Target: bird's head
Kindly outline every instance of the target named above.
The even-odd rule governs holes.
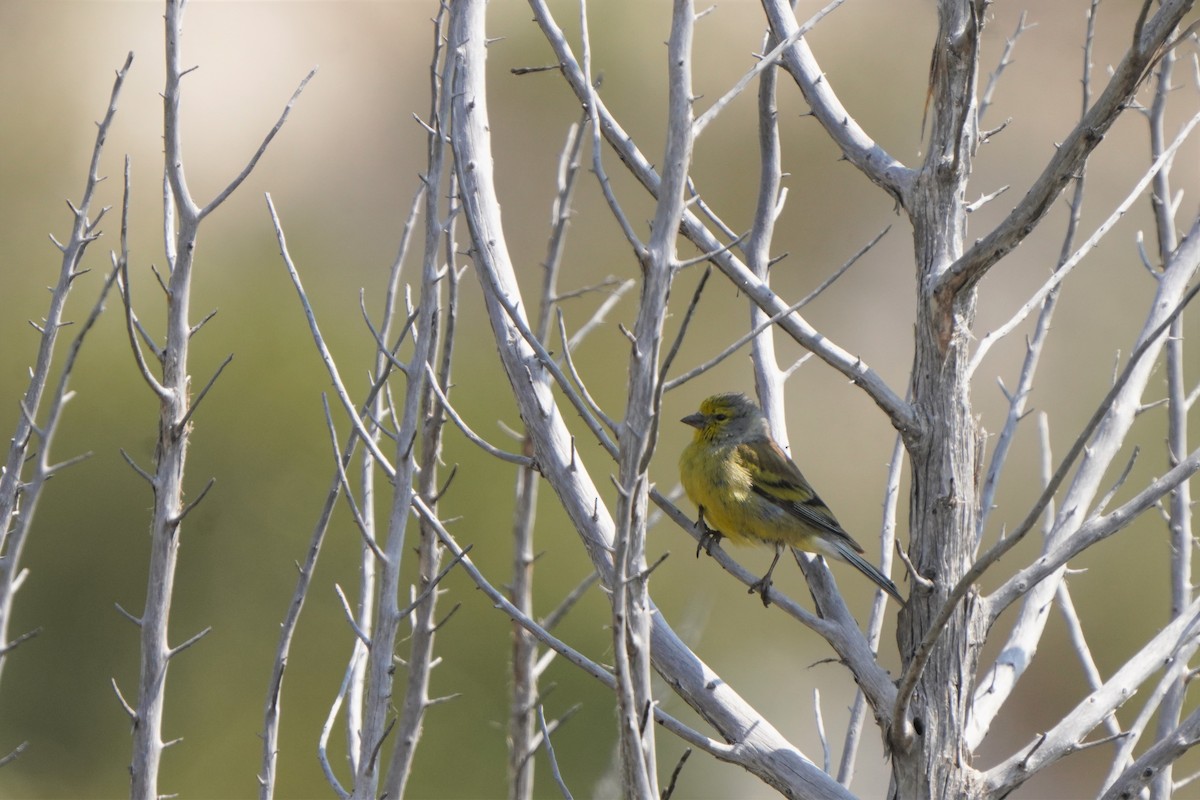
[[[683,418],[681,422],[696,428],[696,439],[719,443],[729,441],[741,441],[761,435],[765,435],[766,429],[765,419],[757,405],[742,393],[726,393],[712,396],[702,401],[699,411]]]

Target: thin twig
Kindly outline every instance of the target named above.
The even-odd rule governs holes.
[[[492,445],[473,431],[461,417],[449,402],[437,382],[431,365],[426,364],[425,368],[430,378],[430,387],[436,396],[441,407],[459,429],[468,439],[485,452],[503,461],[522,467],[536,469],[536,463],[534,459],[528,456],[508,452]]]
[[[768,53],[760,58],[757,64],[740,78],[736,84],[693,122],[693,136],[698,137],[711,121],[717,117],[749,84],[765,70],[775,66],[781,59],[788,48],[811,30],[830,13],[838,8],[846,0],[833,0],[782,40]]]
[[[538,719],[542,732],[542,738],[555,782],[565,800],[574,800],[562,776],[552,744],[549,730],[545,718],[543,705],[539,704],[537,708]]]
[[[978,118],[982,121],[991,105],[994,92],[1004,71],[1012,62],[1012,55],[1018,40],[1025,32],[1037,26],[1037,23],[1026,25],[1028,11],[1024,10],[1020,14],[1016,29],[1007,39],[1000,59],[995,69],[989,76],[986,87],[979,101]]]
[[[389,460],[379,449],[373,438],[367,430],[343,383],[336,365],[317,323],[314,312],[304,289],[297,270],[290,256],[282,226],[269,193],[265,197],[285,266],[296,289],[318,351],[332,379],[338,396],[352,424],[358,432],[363,443],[376,459],[389,477],[395,477],[395,469]]]
[[[1008,321],[982,339],[971,359],[968,371],[968,377],[973,374],[993,345],[1013,330],[1056,289],[1083,259],[1117,223],[1137,200],[1161,169],[1168,165],[1175,154],[1200,122],[1200,112],[1185,124],[1173,142],[1155,161],[1111,214],[1097,227],[1093,233],[1071,256],[1065,260],[1043,284],[1013,315]]]
[[[309,82],[316,74],[318,68],[314,67],[302,80],[286,104],[279,118],[265,136],[258,148],[240,173],[220,192],[205,206],[199,211],[198,218],[202,219],[218,207],[237,189],[253,170],[269,145],[286,121],[295,103]]]

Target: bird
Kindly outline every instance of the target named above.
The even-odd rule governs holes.
[[[687,495],[697,507],[702,534],[696,557],[724,537],[737,544],[762,543],[775,545],[775,554],[767,573],[749,589],[751,594],[759,592],[765,607],[770,605],[771,575],[786,545],[847,562],[863,573],[902,606],[906,603],[895,584],[861,555],[865,550],[845,531],[794,462],[771,437],[766,419],[757,405],[744,394],[733,392],[713,395],[702,402],[698,411],[680,420],[695,429],[693,440],[682,452],[679,463],[681,481]]]

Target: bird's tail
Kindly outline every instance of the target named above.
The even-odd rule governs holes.
[[[839,557],[852,565],[869,578],[898,602],[902,606],[906,605],[905,601],[896,585],[877,568],[847,545],[839,541],[833,543]]]

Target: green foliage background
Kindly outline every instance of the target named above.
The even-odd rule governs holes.
[[[329,387],[278,256],[261,192],[270,191],[342,374],[360,391],[374,345],[358,311],[360,288],[375,313],[423,162],[426,137],[411,115],[426,117],[434,3],[395,1],[193,3],[185,20],[184,63],[200,65],[184,82],[185,158],[193,194],[207,200],[242,167],[304,73],[321,68],[255,174],[201,229],[194,310],[221,310],[192,346],[193,385],[199,387],[230,351],[236,358],[198,413],[187,477],[192,496],[214,475],[216,488],[186,523],[171,624],[177,642],[212,624],[214,633],[171,665],[165,734],[184,739],[165,756],[162,789],[190,798],[256,795],[263,705],[277,632],[333,468],[319,395]],[[13,635],[41,626],[42,633],[11,656],[0,686],[0,752],[28,739],[30,751],[0,772],[0,794],[7,797],[118,796],[127,793],[128,723],[109,687],[110,677],[136,695],[138,636],[112,604],[140,613],[144,595],[150,493],[117,452],[150,463],[157,409],[137,374],[114,303],[85,346],[54,458],[95,454],[51,483],[24,560],[31,572],[18,598]],[[122,156],[132,156],[131,250],[137,309],[152,330],[162,314],[150,264],[162,265],[161,164],[162,9],[158,3],[0,0],[0,328],[0,432],[11,429],[37,340],[27,321],[41,316],[59,259],[45,235],[69,230],[63,198],[79,199],[97,121],[126,51],[137,53],[104,157],[101,203],[114,206],[72,297],[70,319],[86,315],[116,242]],[[912,273],[907,227],[888,201],[834,152],[786,79],[781,79],[781,115],[789,195],[779,229],[774,283],[784,297],[800,297],[886,225],[892,232],[805,314],[903,391],[910,360]],[[821,758],[811,712],[817,683],[836,759],[854,685],[814,634],[761,607],[670,525],[652,531],[650,558],[672,551],[652,583],[661,610],[709,663],[814,758]],[[552,57],[522,2],[493,0],[489,9],[492,125],[508,235],[532,304],[544,255],[558,148],[580,109],[554,71],[515,77],[510,68],[547,64]],[[503,795],[507,623],[457,571],[448,578],[443,608],[463,604],[439,636],[434,691],[462,696],[429,712],[410,794],[414,797],[490,797]],[[1033,403],[1052,414],[1052,443],[1061,454],[1108,384],[1115,352],[1128,352],[1152,287],[1132,244],[1137,229],[1153,230],[1143,201],[1066,289]],[[811,44],[852,114],[895,156],[915,165],[934,8],[918,0],[866,0],[843,7],[815,32]],[[983,128],[1012,123],[981,151],[974,184],[980,195],[1011,184],[1010,194],[979,211],[974,236],[1011,208],[1077,115],[1083,10],[1062,2],[1037,6]],[[892,432],[864,395],[814,360],[791,379],[791,437],[796,458],[855,536],[874,545]],[[317,734],[340,682],[352,640],[332,588],[356,586],[358,535],[342,513],[329,536],[285,679],[279,797],[329,796],[315,758]],[[1074,566],[1090,569],[1070,583],[1106,675],[1167,615],[1165,526],[1148,517]],[[668,3],[616,0],[591,4],[594,57],[606,102],[652,159],[661,147]],[[460,470],[443,506],[455,533],[497,585],[506,582],[513,474],[450,431],[445,460]],[[560,663],[548,672],[547,716],[584,704],[554,738],[565,777],[577,796],[612,796],[613,723],[607,693]],[[696,186],[735,231],[745,230],[753,211],[758,161],[752,92],[707,131],[696,148]],[[519,426],[482,312],[475,276],[464,274],[454,402],[479,433],[512,448],[498,423]],[[1007,754],[1068,709],[1083,691],[1079,668],[1055,621],[1035,665],[980,756]],[[752,65],[764,24],[756,2],[723,3],[697,27],[697,85],[703,109]],[[578,198],[561,288],[636,275],[636,265],[588,176]],[[1059,250],[1063,209],[981,286],[980,333],[1000,324],[1047,275]],[[1082,226],[1089,233],[1147,166],[1144,123],[1128,114],[1100,149]],[[544,614],[591,569],[548,490],[539,517],[538,607]],[[635,313],[628,299],[576,353],[592,391],[613,416],[622,412],[627,344],[615,327]],[[678,369],[704,361],[745,328],[746,302],[718,278],[712,282]],[[1031,419],[1022,433],[990,535],[1020,519],[1037,490],[1037,441]],[[700,755],[684,769],[677,797],[771,795],[755,780]],[[608,661],[607,600],[593,589],[560,633],[597,660]],[[741,355],[666,398],[667,418],[683,416],[711,391],[753,386]],[[1086,753],[1024,791],[1063,797],[1095,782],[1106,754]],[[1121,50],[1132,3],[1104,4],[1094,79]],[[1137,427],[1145,448],[1128,488],[1163,470],[1163,417],[1151,412]],[[869,798],[887,786],[877,737],[867,735],[854,789]],[[630,218],[644,230],[651,205],[608,153],[605,160]],[[669,490],[685,429],[665,427],[652,473]],[[1021,9],[997,3],[984,40],[993,67]],[[1013,380],[1024,347],[1018,334],[994,352],[980,373]],[[986,378],[978,381],[976,405],[989,431],[999,430],[1002,397]],[[1175,177],[1195,204],[1197,148],[1181,153]],[[837,573],[856,612],[865,613],[870,590],[856,575]],[[581,324],[602,299],[595,295],[563,303],[569,327]],[[600,485],[610,466],[584,434],[578,444]],[[674,299],[680,312],[700,273],[681,276]],[[781,587],[805,598],[799,570],[784,568]],[[664,734],[660,762],[668,769],[683,748]],[[554,3],[563,26],[578,31],[577,7]],[[1186,88],[1176,116],[1194,113],[1195,87]],[[753,570],[766,565],[767,552],[743,552]],[[556,795],[542,761],[539,795]],[[897,663],[888,621],[883,658]],[[668,710],[690,716],[664,689]],[[802,353],[781,342],[784,363]]]

